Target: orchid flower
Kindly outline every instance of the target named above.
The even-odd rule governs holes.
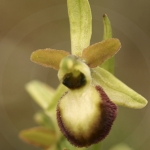
[[[106,63],[120,50],[121,46],[120,41],[116,38],[109,38],[110,30],[105,30],[104,35],[104,40],[100,42],[90,45],[91,33],[92,27],[91,22],[92,18],[89,4],[87,0],[68,0],[68,10],[70,22],[71,40],[71,53],[63,50],[57,50],[48,48],[46,49],[40,49],[36,51],[31,54],[31,60],[36,63],[48,67],[58,70],[58,76],[61,85],[62,83],[66,88],[65,92],[61,96],[60,100],[58,102],[56,110],[58,126],[64,135],[70,143],[78,147],[87,147],[104,139],[108,134],[117,115],[117,105],[120,105],[132,108],[143,108],[147,104],[147,100],[143,97],[131,89],[123,83],[112,74],[108,71],[101,67],[105,63]],[[104,15],[104,20],[106,24],[106,29],[109,29],[109,27],[107,15]]]

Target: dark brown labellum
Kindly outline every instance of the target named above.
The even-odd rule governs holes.
[[[71,128],[67,128],[68,126],[66,128],[66,122],[64,122],[61,110],[60,110],[59,105],[58,103],[57,112],[57,118],[60,129],[64,135],[72,145],[79,147],[87,147],[91,145],[101,141],[102,140],[107,136],[116,117],[117,113],[117,106],[112,102],[110,100],[106,94],[100,86],[96,86],[95,88],[96,90],[99,94],[101,101],[98,105],[96,103],[96,109],[98,106],[98,110],[100,111],[96,111],[96,115],[95,113],[96,118],[97,119],[93,118],[90,120],[94,122],[90,123],[90,127],[88,132],[87,133],[83,132],[84,130],[85,125],[89,122],[88,117],[87,115],[87,123],[85,119],[85,121],[82,126],[78,127],[72,126]],[[72,129],[75,128],[78,130],[74,130],[79,133],[72,132]],[[67,93],[63,96],[67,96],[68,93]],[[70,116],[73,118],[74,116],[75,115]],[[84,105],[83,108],[84,110]],[[77,119],[76,121],[78,121]]]

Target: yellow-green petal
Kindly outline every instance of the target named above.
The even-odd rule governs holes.
[[[90,7],[88,0],[67,0],[68,8],[68,12],[70,24],[71,43],[71,48],[72,54],[79,56],[81,56],[82,52],[82,50],[90,45],[90,42],[92,30],[92,17]]]
[[[41,49],[34,51],[31,55],[31,60],[36,63],[46,67],[50,67],[54,69],[59,70],[59,65],[61,60],[65,57],[69,55],[70,54],[66,51],[60,50],[51,49],[47,48],[48,49]]]
[[[47,128],[41,127],[37,127],[33,128],[21,131],[19,135],[20,138],[25,142],[32,145],[43,148],[45,149],[51,147],[49,146],[53,146],[53,144],[55,144],[57,140],[57,137],[55,131],[52,130]]]
[[[110,99],[112,101],[116,104],[131,108],[135,108],[139,109],[144,107],[148,103],[146,99],[142,96],[130,88],[114,76],[110,73],[104,69],[99,67],[98,67],[94,69],[93,68],[92,74],[93,80],[93,84],[98,85],[100,85],[104,90]]]
[[[118,52],[121,47],[121,44],[119,40],[115,38],[110,38],[112,39],[108,39],[98,43],[92,45],[83,50],[82,57],[86,62],[88,66],[92,68],[96,67],[100,65],[105,61],[110,58]]]

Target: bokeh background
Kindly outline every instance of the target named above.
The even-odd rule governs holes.
[[[51,69],[48,69],[33,63],[30,60],[30,54],[34,51],[41,48],[48,48],[61,49],[70,51],[69,19],[68,21],[66,0],[0,0],[0,150],[38,150],[38,148],[33,147],[24,143],[17,137],[20,130],[36,126],[36,124],[33,120],[33,116],[37,110],[41,109],[32,99],[25,90],[24,85],[35,78],[46,83],[55,88],[58,86],[57,72]],[[109,17],[111,21],[113,29],[113,36],[119,38],[122,44],[122,48],[116,57],[115,75],[124,82],[135,90],[140,93],[150,101],[150,16],[150,1],[148,0],[99,0],[89,0],[91,6],[93,18],[93,33],[91,41],[91,44],[99,41],[102,39],[103,31],[102,16],[105,12]],[[107,150],[114,145],[122,142],[127,144],[135,150],[150,150],[150,105],[148,105],[143,109],[139,110],[135,110],[127,108],[119,107],[119,113],[110,134],[103,142],[103,150]]]

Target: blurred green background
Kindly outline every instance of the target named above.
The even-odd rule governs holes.
[[[4,0],[0,0],[0,150],[38,150],[38,149],[24,143],[17,137],[20,130],[36,126],[36,124],[33,120],[33,116],[37,110],[42,109],[36,105],[32,99],[24,89],[24,85],[33,79],[37,79],[46,83],[55,88],[58,86],[57,72],[52,69],[45,68],[35,64],[30,61],[30,54],[34,51],[41,48],[47,48],[60,49],[70,51],[69,19],[68,21],[66,0]],[[111,21],[113,29],[113,37],[119,38],[122,44],[122,49],[116,56],[115,75],[125,83],[141,94],[149,100],[150,98],[150,16],[150,0],[144,0],[143,1],[137,0],[89,0],[91,6],[93,18],[93,31],[91,44],[99,41],[102,39],[103,31],[102,16],[105,12],[109,17]],[[123,142],[127,144],[136,150],[150,150],[150,113],[149,104],[143,110],[135,110],[127,108],[119,107],[118,116],[108,137],[104,140],[102,148],[104,150],[109,150],[109,148],[118,143]]]

